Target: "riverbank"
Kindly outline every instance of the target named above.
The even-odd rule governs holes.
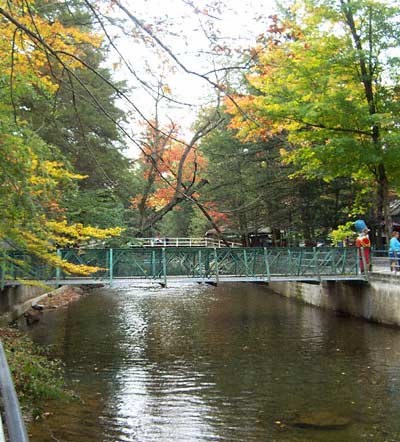
[[[46,348],[35,344],[21,331],[10,326],[0,327],[0,338],[3,344],[14,384],[17,394],[27,420],[43,416],[45,411],[45,401],[52,398],[70,397],[72,395],[66,391],[62,374],[63,370],[61,363],[48,357]],[[63,286],[63,287],[36,297],[23,304],[28,308],[23,315],[29,326],[39,321],[45,310],[52,310],[64,307],[80,299],[86,292],[80,287],[73,287]]]
[[[52,310],[67,306],[67,305],[80,299],[83,295],[87,293],[82,287],[76,286],[63,286],[51,292],[39,296],[31,300],[31,306],[24,312],[24,316],[26,319],[28,325],[32,325],[34,323],[39,321],[45,310]]]
[[[7,287],[0,291],[0,327],[6,327],[25,313],[35,304],[42,304],[49,308],[57,308],[79,299],[86,291],[78,286],[63,286],[59,288],[53,287],[46,288],[34,286],[15,286]]]
[[[45,401],[51,398],[59,398],[68,396],[64,387],[64,381],[62,375],[62,367],[60,362],[47,357],[45,348],[34,344],[28,337],[18,330],[9,327],[5,328],[0,328],[0,338],[3,344],[7,360],[16,392],[26,420],[41,417],[45,410]]]

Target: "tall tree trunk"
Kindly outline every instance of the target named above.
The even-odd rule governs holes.
[[[373,82],[375,71],[374,63],[371,58],[367,59],[367,54],[373,54],[373,42],[372,33],[373,31],[370,25],[368,40],[369,42],[369,48],[365,51],[360,36],[357,29],[352,10],[351,0],[340,0],[343,12],[350,30],[356,51],[357,51],[358,63],[361,75],[360,79],[364,87],[365,97],[368,104],[369,113],[371,116],[376,114],[377,110]],[[377,186],[377,209],[378,231],[381,232],[381,223],[384,222],[384,229],[387,245],[391,236],[392,224],[390,215],[389,200],[389,184],[384,164],[381,162],[374,165],[377,170],[376,176]],[[380,126],[374,123],[371,134],[372,142],[378,156],[382,156],[381,135]],[[382,241],[380,232],[378,235],[378,241]],[[372,9],[370,9],[370,14],[372,13]]]
[[[377,204],[377,212],[379,225],[378,228],[378,244],[379,248],[383,248],[382,239],[382,229],[386,239],[386,245],[388,245],[391,236],[392,228],[392,222],[390,214],[389,195],[389,185],[385,169],[383,164],[381,164],[378,169],[378,175]],[[384,227],[382,228],[382,222]]]

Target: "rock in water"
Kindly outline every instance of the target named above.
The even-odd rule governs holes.
[[[26,318],[27,325],[31,325],[39,321],[41,318],[43,314],[42,310],[36,310],[31,308],[31,309],[24,313],[24,317]]]
[[[301,414],[297,416],[292,423],[292,425],[297,427],[304,428],[329,429],[340,429],[345,427],[349,425],[352,421],[350,417],[341,415],[337,415],[336,413],[328,411],[315,411],[317,412]]]

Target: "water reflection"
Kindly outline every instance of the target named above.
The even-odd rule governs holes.
[[[30,429],[32,441],[99,442],[122,441],[158,442],[181,441],[259,441],[296,442],[397,441],[400,435],[399,370],[400,334],[398,330],[377,326],[298,304],[275,295],[262,286],[226,284],[218,287],[196,286],[145,289],[123,287],[112,290],[100,290],[63,310],[47,313],[45,320],[30,329],[31,336],[40,343],[52,344],[54,353],[65,361],[67,381],[81,394],[82,402],[49,404],[54,414],[44,422],[34,423]],[[351,423],[335,430],[320,428],[298,428],[295,424],[300,415],[314,420],[321,410],[329,415],[346,417]]]

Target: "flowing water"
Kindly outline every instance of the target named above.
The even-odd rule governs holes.
[[[31,442],[113,442],[122,441],[155,442],[235,441],[246,442],[352,442],[363,441],[392,442],[400,440],[400,331],[350,318],[338,317],[333,313],[302,305],[274,294],[263,286],[246,284],[226,285],[216,287],[195,285],[164,288],[125,287],[93,290],[79,301],[57,311],[46,312],[43,319],[28,330],[35,342],[51,346],[53,354],[64,361],[67,384],[79,394],[80,400],[49,402],[46,409],[51,413],[45,420],[32,423],[29,429]]]

